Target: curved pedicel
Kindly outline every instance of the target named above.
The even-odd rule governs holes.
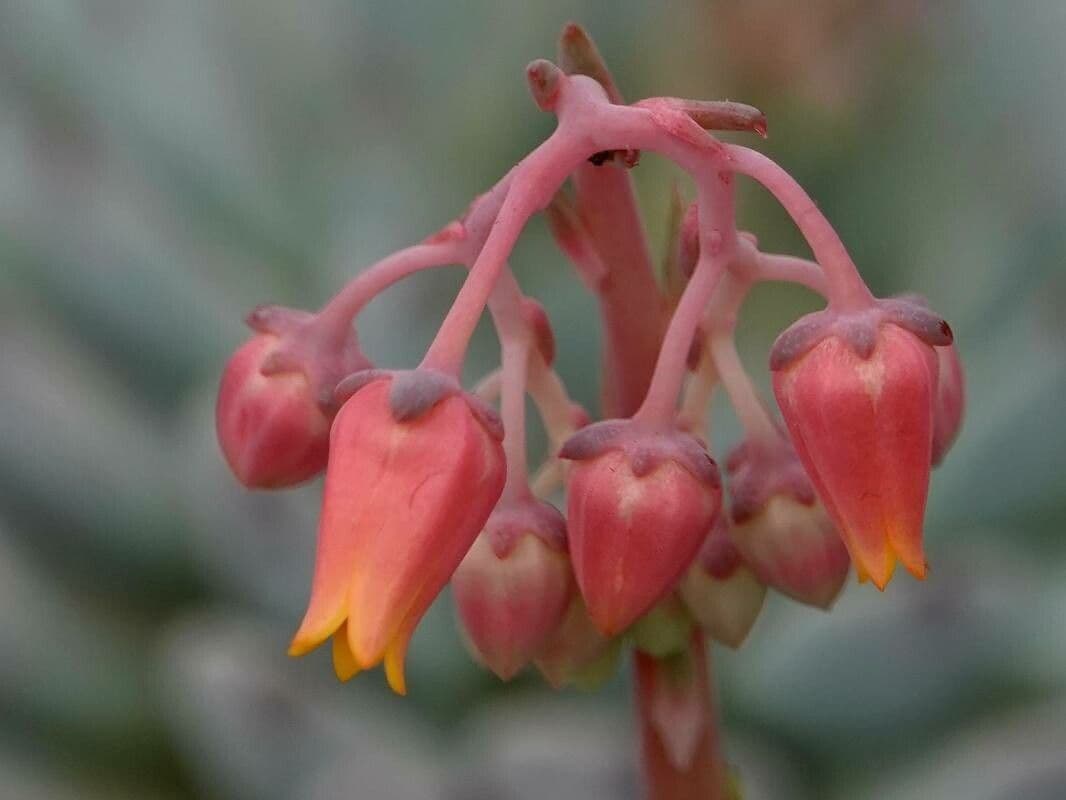
[[[827,309],[804,316],[783,332],[774,343],[770,357],[770,370],[777,371],[784,369],[811,350],[829,335],[838,337],[863,359],[870,358],[876,346],[878,328],[884,324],[893,324],[911,333],[930,346],[939,347],[950,345],[953,341],[952,329],[944,319],[926,307],[923,301],[913,295],[878,300],[868,308],[842,313],[832,309]]]
[[[335,390],[342,376],[373,366],[360,349],[354,328],[339,342],[324,326],[316,325],[318,316],[309,312],[277,305],[259,305],[246,316],[245,322],[254,332],[278,337],[278,343],[260,367],[260,372],[267,376],[298,372],[307,378],[314,400],[324,413],[330,416],[336,413]]]
[[[558,454],[560,458],[577,461],[588,460],[611,450],[621,450],[627,455],[634,475],[640,477],[650,474],[658,465],[667,460],[675,461],[702,482],[713,488],[720,487],[720,477],[717,464],[697,438],[681,431],[662,432],[650,430],[631,420],[607,420],[584,427],[568,439]]]
[[[335,391],[335,401],[339,406],[369,384],[381,380],[392,380],[389,392],[389,406],[395,420],[399,422],[412,421],[422,416],[447,397],[455,395],[462,396],[477,419],[491,436],[500,441],[503,437],[503,425],[497,412],[487,403],[475,395],[465,392],[455,379],[435,370],[422,368],[411,370],[364,369],[349,375],[338,384]]]

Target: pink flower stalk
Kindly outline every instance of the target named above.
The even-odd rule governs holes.
[[[353,394],[341,409],[333,425],[319,533],[318,552],[309,608],[289,650],[292,655],[302,655],[334,635],[334,662],[342,680],[384,661],[387,680],[396,693],[405,694],[404,662],[410,636],[483,527],[503,487],[504,465],[498,425],[488,412],[437,376],[416,372],[391,376],[357,374]]]
[[[386,257],[357,276],[315,315],[264,306],[249,319],[257,335],[236,353],[224,374],[216,413],[220,445],[235,474],[250,487],[283,487],[327,469],[310,603],[290,651],[302,655],[332,637],[334,667],[343,680],[383,662],[389,685],[404,693],[404,656],[418,622],[449,579],[474,657],[506,680],[532,660],[551,685],[590,685],[608,675],[624,645],[634,649],[649,798],[724,800],[728,789],[711,707],[703,633],[738,647],[759,614],[767,584],[802,602],[828,608],[846,577],[849,553],[861,578],[885,587],[899,559],[918,578],[926,575],[922,528],[930,468],[941,460],[960,429],[964,403],[963,372],[947,325],[915,297],[876,300],[865,285],[843,244],[811,199],[781,167],[754,150],[718,141],[709,131],[740,130],[766,135],[766,117],[748,105],[658,96],[627,105],[590,38],[573,24],[560,37],[560,68],[542,59],[527,66],[526,80],[537,107],[556,116],[556,131],[440,232]],[[529,218],[544,209],[558,244],[598,303],[603,331],[602,398],[606,420],[594,424],[572,401],[554,363],[557,343],[543,307],[523,294],[507,263]],[[469,274],[416,371],[369,370],[352,324],[369,299],[409,274],[447,264],[462,265]],[[826,310],[802,319],[780,336],[771,356],[774,389],[793,448],[765,409],[735,349],[733,334],[748,289],[757,281],[794,281],[827,297]],[[697,197],[687,210],[677,194],[664,289],[657,279],[628,171],[647,150],[675,161],[692,179]],[[768,189],[796,222],[815,260],[759,252],[755,236],[737,231],[734,189],[738,175],[753,178]],[[730,461],[732,510],[722,515],[719,472],[702,439],[711,397],[722,386],[746,433]],[[482,400],[463,392],[460,380],[471,336],[487,308],[501,344],[501,367],[478,385]],[[526,394],[532,397],[552,448],[530,481],[525,431]],[[566,486],[566,520],[539,499]],[[502,421],[484,403],[499,398]]]
[[[546,502],[507,503],[495,511],[452,577],[451,584],[462,626],[476,659],[505,681],[512,678],[544,648],[561,624],[573,593],[573,577],[568,558],[565,521],[561,514]]]

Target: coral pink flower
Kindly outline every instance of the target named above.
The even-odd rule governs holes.
[[[334,421],[320,523],[316,565],[309,608],[289,652],[301,656],[333,634],[335,668],[342,680],[384,661],[387,680],[396,693],[405,693],[403,668],[408,643],[418,622],[444,586],[483,527],[503,488],[505,468],[498,421],[443,376],[423,371],[388,376],[371,372],[348,381],[355,393],[343,406]]]
[[[567,552],[565,522],[560,513],[547,503],[531,501],[520,504],[508,504],[496,510],[454,574],[451,584],[462,626],[476,658],[503,680],[509,680],[542,649],[559,626],[568,607],[574,588],[573,577]]]
[[[715,463],[695,438],[683,433],[657,434],[643,432],[635,423],[612,421],[585,428],[568,441],[559,455],[577,461],[570,474],[568,492],[568,514],[571,556],[579,585],[593,622],[608,637],[621,632],[672,590],[695,555],[719,511],[722,492]]]
[[[782,438],[776,441],[746,441],[732,452],[727,461],[731,499],[732,539],[760,581],[798,601],[824,609],[830,607],[842,588],[850,567],[850,559],[839,533],[820,502],[791,445]]]
[[[231,470],[241,483],[250,488],[275,488],[298,484],[316,475],[327,465],[330,419],[317,402],[307,378],[302,372],[294,371],[268,375],[263,373],[263,365],[277,350],[280,340],[272,334],[260,334],[253,337],[238,349],[228,363],[222,378],[216,406],[216,426],[219,443]]]
[[[950,344],[952,335],[944,322],[920,306],[903,300],[883,301],[861,319],[824,317],[825,312],[803,319],[778,339],[772,360],[774,391],[798,454],[826,508],[841,532],[862,581],[869,578],[882,590],[890,580],[898,558],[916,578],[924,578],[927,568],[922,542],[922,530],[930,470],[933,435],[933,413],[938,367],[933,345]]]

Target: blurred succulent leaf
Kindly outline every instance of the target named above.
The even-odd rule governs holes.
[[[783,734],[805,752],[843,764],[903,750],[967,708],[974,694],[1009,676],[1017,679],[1016,648],[1020,624],[1034,603],[1039,574],[1032,565],[987,556],[948,563],[933,561],[935,570],[925,583],[898,581],[884,595],[852,582],[829,614],[777,600],[767,621],[739,655],[723,654],[724,702]]]
[[[426,733],[398,700],[386,703],[366,684],[336,682],[327,664],[311,659],[295,662],[284,654],[289,632],[247,617],[202,614],[181,619],[164,631],[158,652],[160,706],[178,749],[203,796],[240,800],[282,800],[309,795],[302,793],[329,767],[345,759],[355,776],[361,772],[368,785],[383,785],[383,774],[405,759],[431,770],[435,757],[427,744]],[[395,761],[375,757],[383,751],[390,753]],[[314,671],[329,680],[314,680]]]
[[[43,315],[34,318],[31,307],[15,308],[12,296],[7,296],[0,334],[4,344],[4,380],[0,382],[0,504],[17,520],[49,535],[33,538],[33,545],[54,555],[69,549],[83,557],[91,555],[95,561],[65,558],[64,564],[112,578],[111,588],[127,592],[153,587],[166,593],[182,570],[180,542],[174,531],[166,441],[160,425],[110,376],[108,367],[51,328]]]
[[[628,800],[638,798],[636,766],[630,759],[629,725],[617,713],[602,705],[570,696],[546,699],[539,693],[526,698],[525,703],[513,695],[500,703],[486,706],[468,722],[467,733],[453,760],[452,796],[486,798],[497,800],[539,800],[546,797],[579,798],[590,800]]]
[[[969,800],[1006,800],[1011,797],[1029,800],[1055,800],[1066,796],[1066,769],[1062,756],[1066,749],[1066,700],[1057,698],[1039,707],[992,717],[951,737],[941,746],[926,750],[910,761],[883,772],[884,779],[850,786],[837,795],[840,799],[856,797],[875,797],[879,800],[925,800],[929,798],[957,798]]]
[[[153,730],[145,672],[142,631],[107,614],[106,607],[93,604],[92,599],[70,589],[24,554],[17,535],[0,519],[0,654],[0,728],[13,724],[25,734],[34,729],[78,743],[82,757],[109,751],[142,758],[160,742]]]

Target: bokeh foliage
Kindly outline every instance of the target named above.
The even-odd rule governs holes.
[[[630,98],[662,93],[745,100],[768,112],[772,138],[763,146],[806,185],[839,229],[877,293],[920,290],[952,321],[969,375],[970,407],[961,440],[934,479],[928,525],[932,576],[921,586],[902,576],[884,595],[852,585],[830,615],[774,601],[741,653],[715,653],[730,747],[751,798],[1049,798],[1066,796],[1066,547],[1066,427],[1062,420],[1066,381],[1066,158],[1064,4],[857,0],[642,3],[599,1],[535,4],[245,0],[8,0],[0,6],[0,784],[4,798],[579,798],[635,796],[624,674],[599,694],[549,697],[531,675],[503,688],[463,654],[446,600],[436,606],[412,645],[409,699],[389,697],[374,676],[336,686],[324,655],[290,663],[283,651],[307,597],[318,487],[275,496],[243,493],[225,471],[212,438],[212,395],[223,360],[242,338],[241,314],[264,299],[314,308],[359,267],[445,223],[551,129],[526,96],[521,67],[552,50],[555,32],[571,16],[591,29]],[[581,400],[596,405],[594,306],[534,222],[513,261],[521,282],[549,308],[560,344],[559,369]],[[445,269],[395,289],[368,308],[360,327],[371,356],[385,364],[415,364],[462,277]],[[776,332],[814,302],[797,289],[758,290],[741,329],[741,352],[765,388],[765,353]],[[802,242],[768,197],[746,189],[742,219],[767,248],[802,251]],[[650,156],[635,170],[654,243],[660,248],[673,170]],[[474,344],[471,379],[497,356],[487,328]],[[736,423],[719,409],[713,431],[719,449],[736,439]]]

